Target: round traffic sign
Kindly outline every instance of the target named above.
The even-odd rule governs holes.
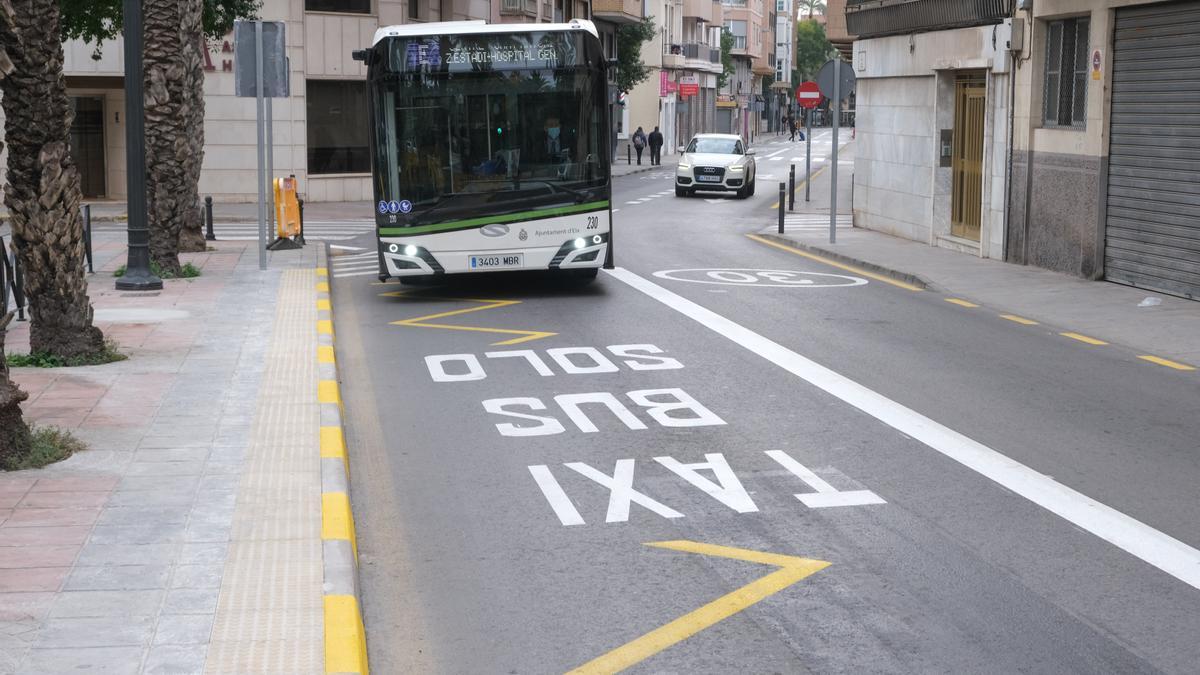
[[[812,81],[807,81],[800,84],[796,90],[796,98],[797,102],[801,107],[810,109],[815,108],[820,104],[822,97],[818,84]]]
[[[834,98],[834,82],[835,60],[830,60],[823,65],[818,74],[817,81],[821,92],[830,99]],[[848,97],[855,91],[856,77],[851,64],[842,62],[838,68],[840,84],[840,95],[843,99]]]

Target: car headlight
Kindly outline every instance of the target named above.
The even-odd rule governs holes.
[[[744,171],[745,167],[738,165],[734,165],[736,166],[731,166],[729,170],[732,172],[740,172]]]
[[[681,162],[677,164],[677,169],[682,170],[691,170],[691,163]]]

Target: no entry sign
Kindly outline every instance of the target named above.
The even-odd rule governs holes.
[[[818,85],[815,82],[807,81],[800,84],[796,90],[796,99],[799,105],[805,108],[810,109],[816,108],[819,104],[822,98]]]

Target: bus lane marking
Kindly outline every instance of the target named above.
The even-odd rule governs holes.
[[[585,675],[620,672],[730,617],[828,567],[831,563],[819,560],[684,540],[649,542],[644,545],[662,549],[738,560],[777,567],[778,569],[715,600],[570,671],[568,675]]]
[[[878,393],[743,326],[624,268],[617,268],[606,273],[786,371],[1014,493],[1153,566],[1200,591],[1200,551],[1193,547],[1022,464],[977,441]]]
[[[391,322],[392,325],[499,334],[504,335],[516,335],[520,337],[493,343],[492,346],[503,346],[517,344],[558,335],[554,332],[466,326],[428,322],[438,319],[521,304],[521,301],[421,296],[421,300],[438,300],[456,302],[482,303],[478,306],[438,313]],[[394,291],[379,294],[381,297],[408,298],[406,291]]]

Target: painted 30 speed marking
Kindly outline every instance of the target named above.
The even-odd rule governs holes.
[[[860,286],[869,283],[866,279],[854,276],[791,270],[765,270],[734,268],[702,269],[704,268],[659,271],[654,273],[657,278],[693,283],[750,287],[799,288],[826,288]]]

